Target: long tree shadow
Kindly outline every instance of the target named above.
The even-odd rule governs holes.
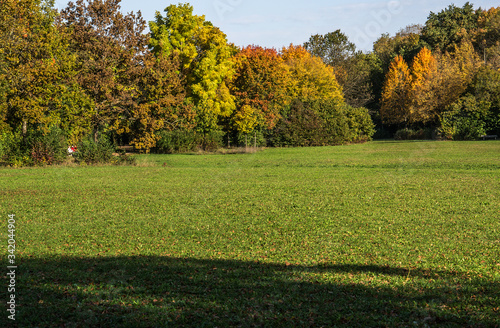
[[[298,266],[227,260],[207,260],[146,256],[142,257],[123,257],[26,259],[19,264],[16,291],[18,301],[15,323],[20,327],[302,327],[425,327],[429,326],[450,327],[500,327],[498,316],[500,289],[498,283],[479,279],[471,279],[445,271],[437,272],[419,270],[407,271],[403,269],[370,265]],[[398,278],[402,281],[411,275],[418,283],[383,284],[381,277]],[[326,274],[354,277],[352,281],[333,278],[327,283],[314,277]],[[377,283],[371,284],[367,276],[377,277]],[[366,279],[355,280],[362,274]]]

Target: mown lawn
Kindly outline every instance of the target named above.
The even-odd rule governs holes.
[[[16,321],[19,327],[285,327],[301,326],[322,327],[500,327],[500,142],[386,142],[336,147],[281,149],[269,149],[253,154],[221,155],[144,155],[139,158],[140,166],[61,167],[0,169],[0,203],[3,276],[7,282],[7,214],[16,214],[17,270],[16,295],[18,299]],[[13,324],[2,311],[0,323]],[[8,295],[6,284],[2,292],[6,300]]]

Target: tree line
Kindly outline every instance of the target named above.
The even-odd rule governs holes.
[[[170,5],[148,25],[139,13],[122,14],[119,0],[76,0],[58,13],[52,0],[3,0],[0,6],[0,161],[12,165],[21,165],[58,162],[69,144],[99,151],[99,145],[129,144],[141,151],[171,152],[251,143],[272,146],[314,146],[368,141],[376,133],[380,136],[393,134],[397,129],[431,130],[446,138],[471,138],[498,131],[500,118],[500,8],[476,9],[468,3],[462,8],[451,6],[437,14],[431,13],[425,26],[410,26],[393,36],[383,35],[376,41],[372,52],[364,54],[339,30],[323,35],[315,35],[302,45],[291,45],[278,50],[256,46],[238,47],[228,42],[225,34],[202,16],[194,15],[190,4]]]

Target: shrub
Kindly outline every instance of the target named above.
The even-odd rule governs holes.
[[[271,145],[280,147],[285,146],[315,146],[324,145],[328,142],[324,132],[323,121],[318,113],[313,110],[308,104],[297,100],[293,102],[289,112],[286,117],[282,117],[274,129],[269,135],[268,140]]]
[[[488,118],[491,111],[489,109],[490,104],[488,102],[478,101],[473,95],[466,95],[450,106],[447,111],[442,114],[440,118],[441,124],[439,130],[443,137],[447,139],[458,140],[474,140],[485,134]]]
[[[30,150],[30,155],[33,165],[45,165],[58,164],[64,161],[67,156],[67,145],[66,138],[61,128],[53,127],[46,133],[38,131],[27,136],[27,141],[28,147]]]
[[[348,119],[348,123],[350,132],[349,141],[352,142],[363,142],[370,141],[375,133],[375,126],[373,122],[369,113],[368,109],[362,107],[356,108],[347,105],[346,110],[346,115]]]
[[[65,134],[57,127],[53,127],[47,131],[38,130],[30,131],[24,138],[20,132],[13,133],[11,132],[5,132],[0,135],[0,162],[5,165],[15,166],[16,167],[34,165],[48,165],[62,163],[66,157],[66,150],[67,148]]]
[[[452,115],[444,115],[442,120],[442,124],[440,130],[443,135],[446,139],[459,140],[477,140],[480,136],[485,134],[485,122],[470,117],[462,116],[456,116]]]
[[[160,138],[156,144],[155,151],[159,153],[178,153],[196,151],[200,149],[208,151],[216,150],[221,146],[222,142],[223,133],[219,131],[215,131],[203,134],[192,130],[174,130],[172,131],[163,131],[159,132]]]
[[[23,146],[23,141],[22,137],[19,133],[5,132],[0,135],[0,161],[2,165],[8,165],[16,167],[28,165],[31,161],[29,156],[29,152]]]
[[[319,100],[311,102],[311,106],[312,110],[318,113],[322,121],[323,133],[322,137],[326,139],[325,145],[339,145],[350,141],[350,130],[349,123],[344,104],[341,104],[334,100]]]
[[[307,102],[302,102],[297,100],[293,102],[288,113],[280,120],[275,128],[269,135],[269,143],[274,146],[312,146],[335,145],[342,144],[348,142],[361,142],[370,140],[375,132],[373,123],[367,109],[363,108],[355,108],[345,105],[334,100],[318,100]]]
[[[222,140],[224,133],[221,131],[212,131],[207,133],[201,134],[201,149],[207,151],[214,151],[220,148],[222,144]]]
[[[95,164],[102,163],[110,163],[117,162],[113,155],[114,150],[114,146],[105,135],[101,135],[96,143],[92,136],[89,136],[78,143],[76,153],[73,155],[77,163]]]
[[[415,130],[407,128],[404,129],[401,129],[396,132],[394,136],[395,141],[396,140],[420,140],[431,139],[427,130],[423,129]]]

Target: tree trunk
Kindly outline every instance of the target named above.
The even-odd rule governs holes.
[[[22,132],[23,138],[26,137],[27,133],[27,121],[25,120],[23,120],[22,127]]]

